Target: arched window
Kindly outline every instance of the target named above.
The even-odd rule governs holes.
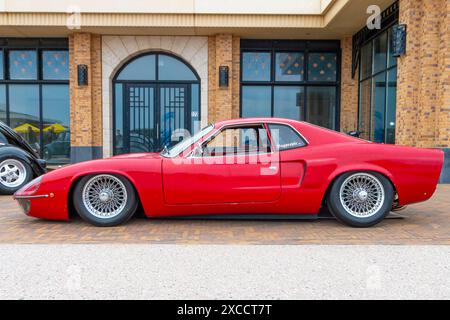
[[[113,116],[114,120],[113,133],[114,154],[119,154],[133,152],[154,152],[171,145],[184,138],[187,134],[192,134],[199,129],[200,113],[200,80],[194,69],[184,61],[177,57],[164,53],[148,53],[134,58],[128,62],[118,71],[113,80],[114,99]]]

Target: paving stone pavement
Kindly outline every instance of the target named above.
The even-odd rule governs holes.
[[[450,185],[439,185],[435,195],[427,202],[412,205],[400,213],[403,219],[386,219],[375,227],[363,229],[351,228],[343,225],[332,219],[308,221],[253,221],[181,220],[134,218],[125,225],[112,228],[98,228],[90,225],[78,218],[65,222],[46,221],[25,216],[11,196],[0,196],[0,244],[31,244],[35,243],[46,244],[69,243],[148,243],[171,244],[273,244],[277,245],[288,244],[376,244],[421,245],[450,244]]]

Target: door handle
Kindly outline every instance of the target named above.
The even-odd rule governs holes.
[[[269,170],[274,171],[275,171],[279,168],[276,166],[271,166],[270,165]]]

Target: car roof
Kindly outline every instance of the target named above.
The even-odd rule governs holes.
[[[230,125],[235,124],[256,123],[275,123],[294,124],[298,124],[303,123],[305,122],[289,119],[284,118],[268,117],[250,117],[246,118],[240,118],[228,120],[224,120],[216,122],[215,125],[218,126]]]

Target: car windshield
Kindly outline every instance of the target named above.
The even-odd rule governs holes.
[[[170,158],[178,155],[185,150],[191,145],[213,130],[214,126],[214,125],[211,124],[201,130],[192,136],[183,140],[169,148],[170,149],[165,148],[161,153],[162,156]]]

